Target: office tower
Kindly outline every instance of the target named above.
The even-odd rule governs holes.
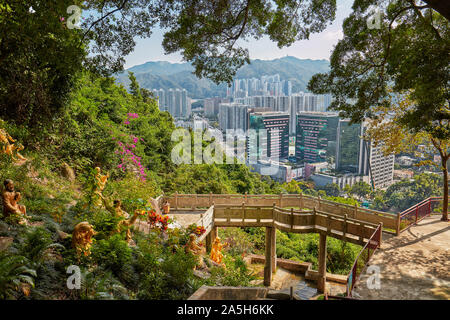
[[[393,154],[385,156],[378,145],[376,148],[372,142],[363,140],[363,133],[366,128],[364,124],[355,124],[349,125],[350,120],[346,119],[340,119],[338,127],[336,162],[336,169],[341,172],[345,173],[349,172],[364,176],[369,176],[374,188],[382,188],[387,187],[393,183],[394,166],[395,158]]]
[[[338,127],[339,118],[337,114],[327,113],[314,113],[303,113],[297,114],[296,129],[296,138],[295,155],[298,161],[309,163],[322,162],[333,162],[336,154],[337,127]]]
[[[336,170],[343,172],[359,173],[360,169],[361,153],[363,145],[362,134],[363,136],[361,124],[354,124],[350,125],[348,120],[344,119],[340,119],[338,124],[337,141],[337,149],[335,162],[336,164]]]
[[[260,130],[266,130],[267,134],[266,136],[260,134],[257,140],[250,139],[247,148],[250,159],[257,160],[264,160],[268,158],[273,160],[286,159],[289,155],[289,113],[273,112],[251,112],[249,115],[249,129],[257,132]]]
[[[382,151],[381,146],[375,146],[372,141],[361,140],[360,155],[360,159],[358,169],[358,174],[363,175],[369,175],[371,184],[375,188],[385,188],[393,184],[394,166],[395,156],[392,154],[385,156]],[[366,130],[365,126],[362,130]]]

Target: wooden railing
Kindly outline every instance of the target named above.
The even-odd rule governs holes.
[[[364,246],[377,228],[377,224],[362,221],[313,209],[312,211],[289,210],[275,206],[248,206],[244,204],[240,206],[218,205],[214,205],[214,226],[219,227],[275,227],[282,231],[297,233],[325,233],[329,236],[345,241]]]
[[[314,209],[339,216],[371,223],[378,225],[379,223],[383,224],[384,231],[395,233],[398,229],[400,221],[399,214],[388,213],[335,202],[307,195],[291,194],[267,195],[229,194],[178,194],[176,193],[170,196],[164,196],[168,200],[173,208],[178,209],[193,210],[203,208],[208,208],[213,204],[217,205],[240,206],[244,205],[249,206],[259,205],[260,206],[271,206],[275,205],[280,208],[293,208],[313,210]]]

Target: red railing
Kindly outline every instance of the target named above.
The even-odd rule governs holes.
[[[382,225],[380,224],[372,235],[371,237],[363,248],[358,255],[349,274],[347,278],[347,297],[351,297],[353,288],[361,273],[369,261],[371,257],[376,250],[381,244],[382,230]]]
[[[420,221],[424,218],[432,213],[435,208],[439,206],[442,200],[442,197],[430,197],[400,213],[400,226],[399,228],[400,232],[405,230]]]

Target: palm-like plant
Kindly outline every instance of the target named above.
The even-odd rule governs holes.
[[[19,290],[25,286],[29,286],[34,287],[34,279],[37,275],[35,270],[27,267],[26,265],[27,261],[23,256],[14,256],[3,253],[0,253],[0,299],[16,299]]]

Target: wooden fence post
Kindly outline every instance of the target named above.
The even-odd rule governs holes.
[[[272,245],[271,232],[270,227],[266,227],[266,250],[265,255],[264,276],[264,284],[267,288],[268,287],[272,284]]]
[[[348,216],[346,213],[344,216],[344,229],[343,234],[344,238],[343,240],[345,241],[347,230],[347,220]]]
[[[178,192],[175,192],[175,209],[178,210]]]
[[[293,231],[294,221],[294,208],[291,208],[291,231]]]
[[[299,210],[301,211],[303,208],[303,197],[301,193],[300,192],[299,199]]]
[[[326,292],[326,258],[327,256],[326,235],[322,233],[320,233],[319,244],[319,277],[317,283],[317,287],[318,291],[322,293]]]
[[[401,213],[399,212],[397,213],[396,226],[396,235],[398,236],[400,234],[401,220]]]
[[[380,222],[379,226],[380,225],[379,243],[378,248],[381,247],[382,239],[382,238],[383,222]]]
[[[274,201],[272,211],[272,224],[276,223],[275,222],[275,212],[276,204]]]

